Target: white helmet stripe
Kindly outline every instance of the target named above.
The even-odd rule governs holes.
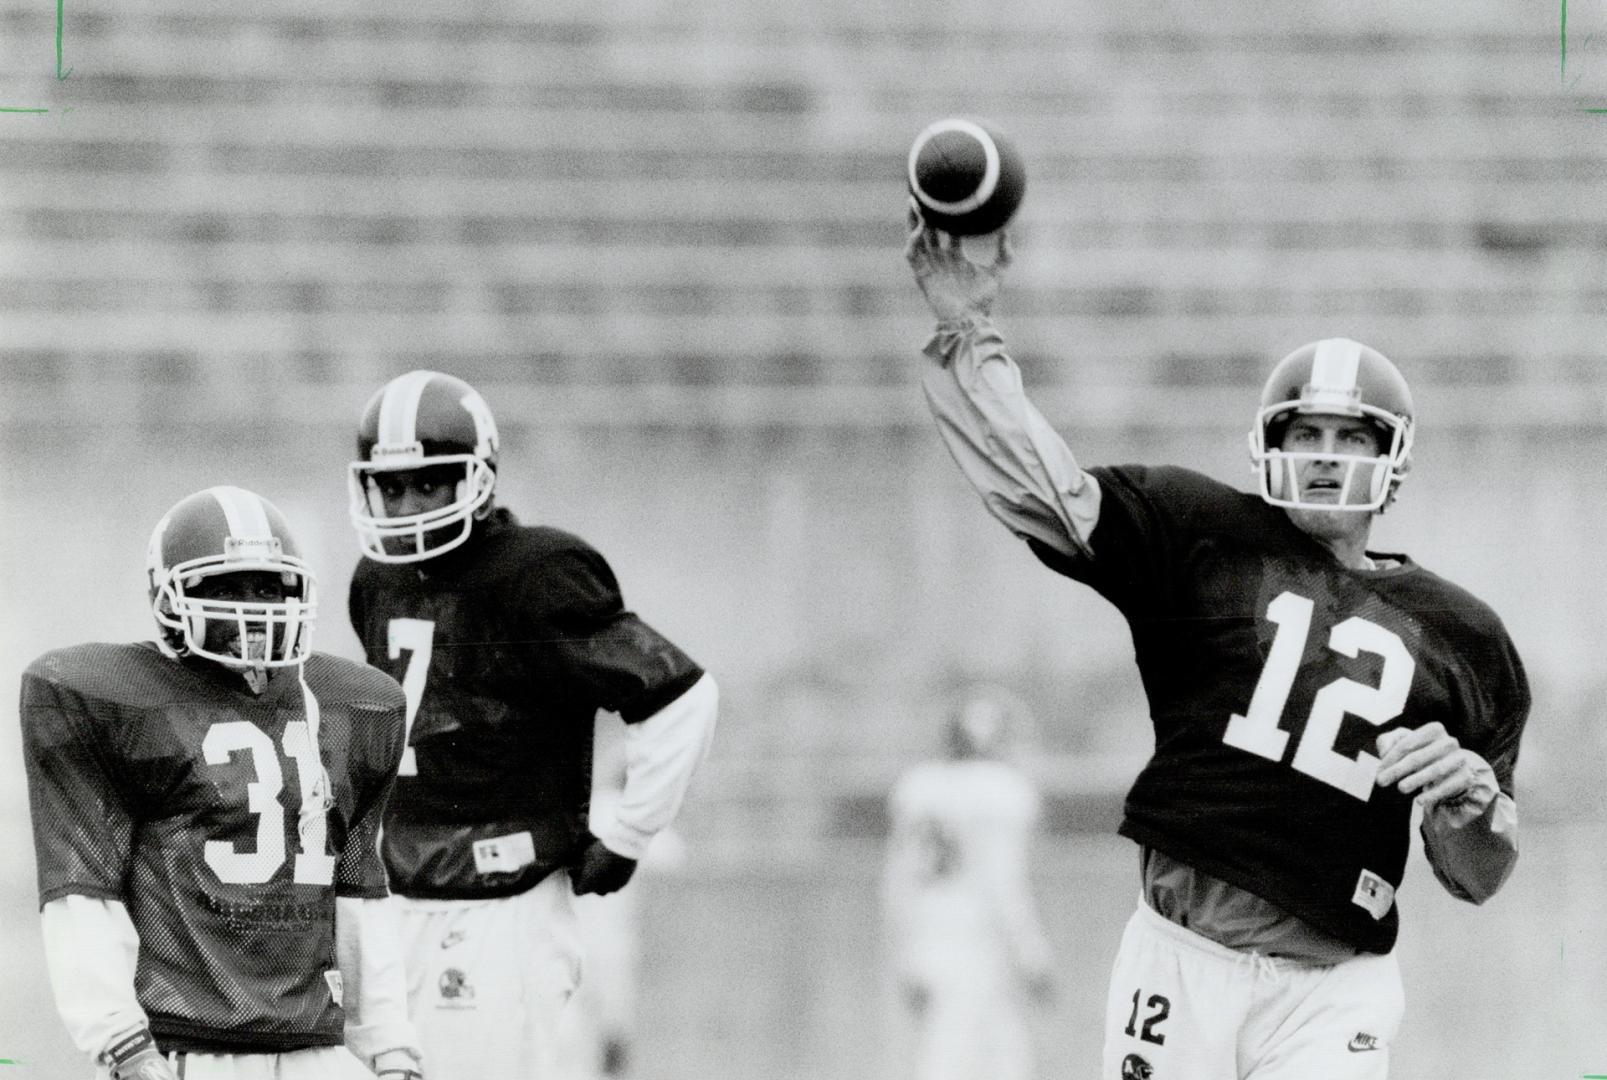
[[[1356,388],[1362,346],[1357,341],[1341,338],[1319,340],[1313,357],[1310,381],[1312,387],[1325,390],[1334,389],[1350,392]]]
[[[224,512],[231,537],[242,539],[272,539],[273,535],[266,512],[260,498],[252,493],[236,487],[221,486],[210,489],[210,493]]]
[[[417,370],[398,377],[385,388],[378,421],[377,444],[383,446],[407,446],[417,441],[416,426],[418,407],[424,391],[436,372]]]

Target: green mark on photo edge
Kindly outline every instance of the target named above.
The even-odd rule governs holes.
[[[64,4],[64,0],[57,0],[56,56],[56,71],[58,81],[63,80],[70,76],[72,69],[68,68],[64,74],[62,67],[63,61]]]
[[[41,114],[48,113],[48,108],[32,108],[0,107],[0,113],[26,113]],[[0,1058],[0,1064],[8,1064],[15,1063]]]
[[[1560,39],[1560,61],[1559,78],[1565,80],[1566,62],[1566,0],[1561,0]]]

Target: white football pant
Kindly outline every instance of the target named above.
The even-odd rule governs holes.
[[[569,872],[559,869],[524,894],[488,900],[428,900],[399,897],[408,980],[409,1013],[420,1035],[428,1080],[540,1080],[552,1076],[559,1018],[580,979],[581,952]]]
[[[1388,1072],[1389,1048],[1398,1031],[1405,1005],[1396,956],[1364,953],[1335,965],[1314,965],[1232,950],[1165,919],[1141,901],[1125,930],[1112,975],[1107,1005],[1102,1080],[1384,1080]]]

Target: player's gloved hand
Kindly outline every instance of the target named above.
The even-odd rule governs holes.
[[[592,838],[571,863],[571,874],[573,890],[576,895],[613,893],[624,886],[630,879],[637,865],[636,860],[620,855],[607,848],[599,839]]]
[[[115,1041],[105,1052],[103,1057],[110,1070],[113,1080],[177,1080],[177,1073],[159,1051],[149,1030],[142,1027]]]
[[[1491,805],[1500,790],[1492,768],[1479,754],[1464,748],[1437,721],[1415,729],[1392,729],[1381,734],[1376,742],[1381,760],[1375,783],[1381,787],[1395,786],[1402,794],[1413,795],[1426,812],[1435,812],[1452,828],[1459,828],[1479,818]]]
[[[373,1064],[373,1070],[376,1075],[384,1080],[423,1080],[423,1075],[418,1062],[411,1053],[400,1049],[394,1049],[375,1054]]]
[[[933,312],[942,323],[958,321],[969,315],[987,315],[999,292],[1004,272],[1011,263],[1013,256],[1007,233],[1002,230],[998,233],[996,257],[990,265],[978,265],[965,255],[961,238],[927,226],[913,209],[910,214],[911,227],[904,254],[914,272],[916,281]]]

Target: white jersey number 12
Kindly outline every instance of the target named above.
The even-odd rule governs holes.
[[[1370,798],[1380,759],[1364,750],[1351,759],[1333,750],[1345,714],[1355,715],[1379,728],[1403,712],[1415,671],[1415,661],[1398,635],[1376,623],[1354,616],[1335,625],[1329,633],[1328,648],[1352,659],[1364,650],[1383,658],[1379,684],[1375,687],[1341,677],[1318,690],[1292,762],[1294,768],[1366,802]],[[1227,744],[1274,761],[1282,761],[1291,734],[1279,727],[1310,632],[1314,601],[1286,590],[1269,604],[1266,617],[1278,627],[1246,713],[1232,715],[1223,738]]]

